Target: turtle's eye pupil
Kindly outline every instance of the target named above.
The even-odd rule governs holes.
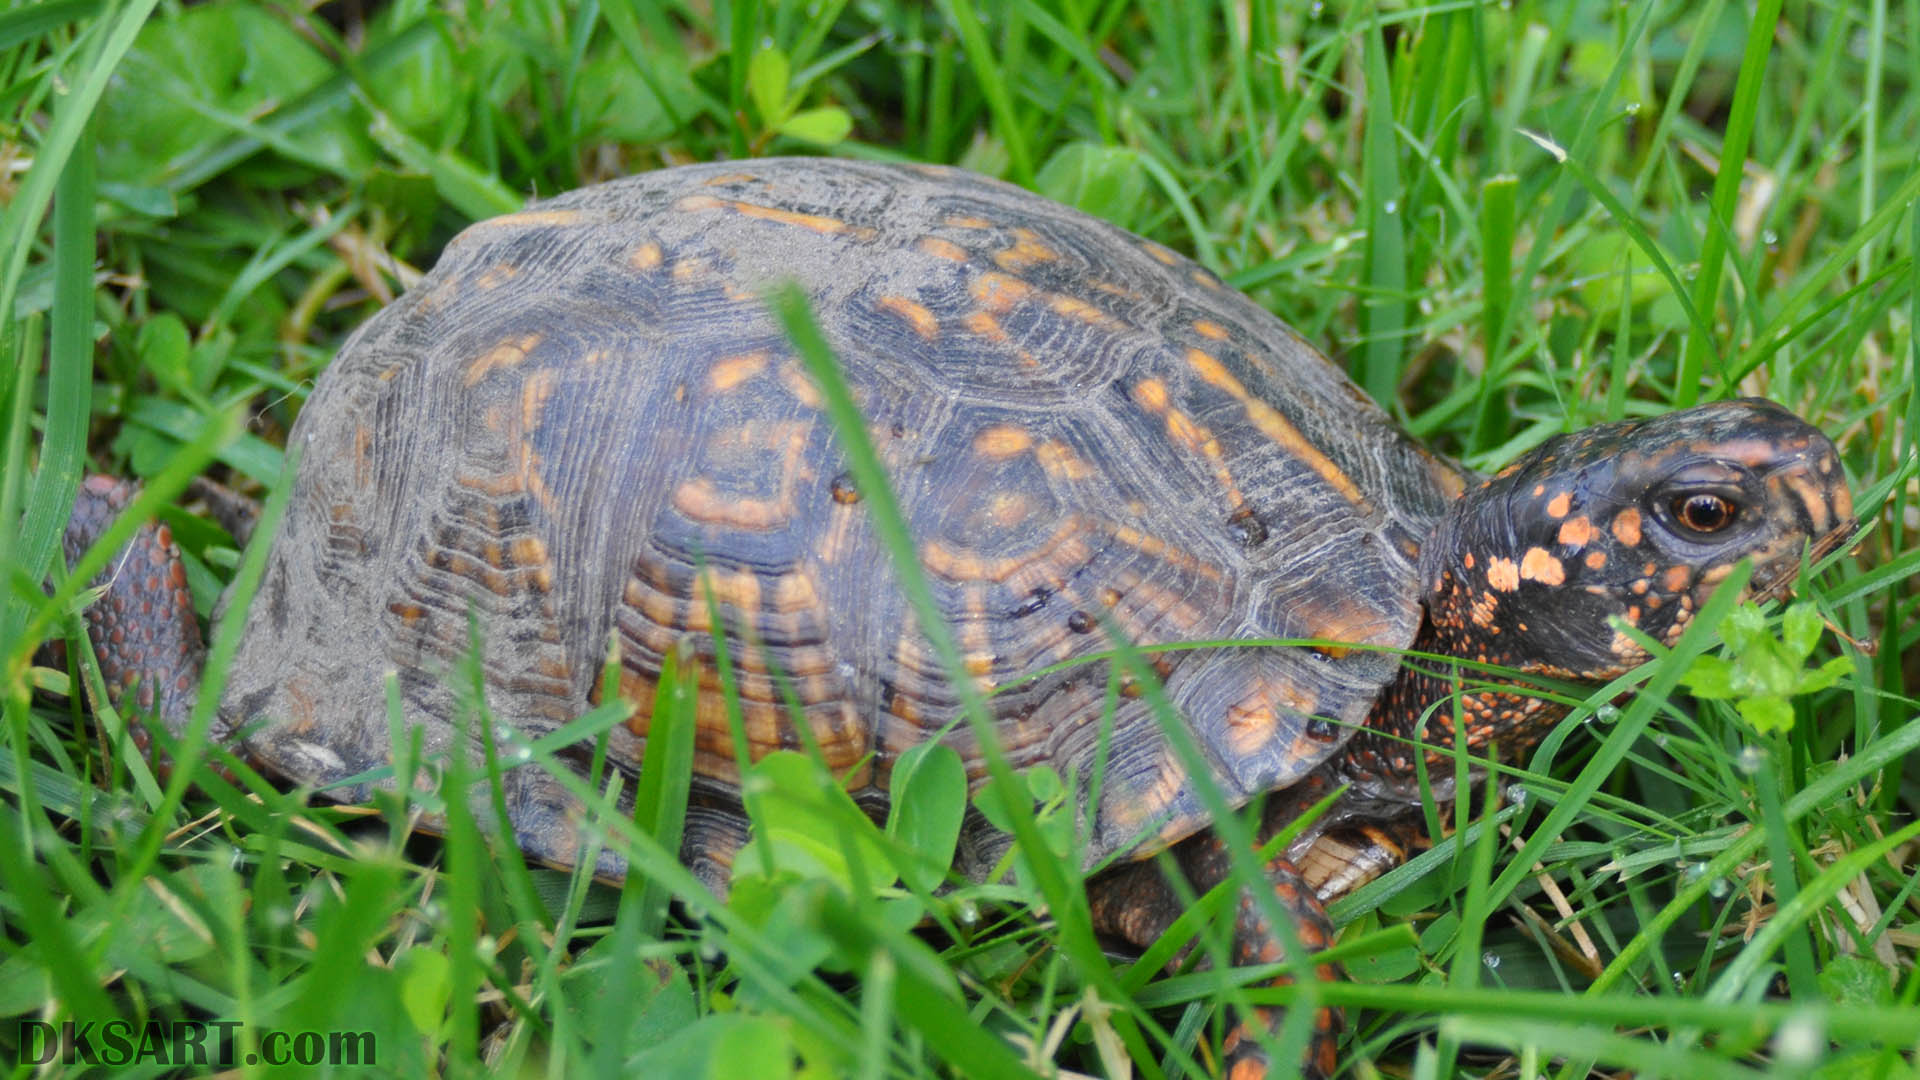
[[[1733,503],[1719,495],[1708,493],[1693,493],[1676,498],[1671,507],[1674,517],[1681,524],[1693,532],[1707,534],[1719,532],[1732,524],[1738,513]]]

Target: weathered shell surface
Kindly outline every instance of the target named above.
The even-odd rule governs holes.
[[[773,671],[788,676],[812,736],[835,769],[857,768],[855,795],[878,802],[898,753],[946,728],[977,780],[983,771],[945,676],[900,594],[815,391],[759,297],[785,278],[803,285],[865,412],[942,608],[991,704],[1016,767],[1045,762],[1084,783],[1093,771],[1108,678],[1104,663],[1019,681],[1040,668],[1109,648],[1108,627],[1143,645],[1210,639],[1314,638],[1405,647],[1418,627],[1417,547],[1460,488],[1459,474],[1406,439],[1342,374],[1273,316],[1174,253],[1030,193],[955,170],[777,159],[674,169],[588,188],[466,230],[422,283],[360,330],[321,379],[294,430],[300,470],[221,710],[227,724],[267,721],[249,749],[296,779],[330,784],[388,761],[385,673],[396,671],[404,710],[436,750],[454,741],[457,675],[475,618],[490,709],[534,737],[593,707],[610,637],[623,657],[622,696],[648,703],[661,655],[690,630],[713,656],[696,566],[711,568],[755,753],[801,745]],[[1337,749],[1394,669],[1396,657],[1368,650],[1240,647],[1154,653],[1157,669],[1227,792],[1240,801],[1293,782]],[[1121,696],[1088,859],[1149,851],[1200,826],[1203,814],[1143,697]],[[715,878],[742,834],[729,726],[708,664],[686,855]],[[564,795],[537,768],[509,773],[509,816],[533,855],[566,862],[575,842]],[[644,714],[614,733],[613,762],[636,768],[648,726]],[[998,846],[976,822],[966,846],[974,873]]]

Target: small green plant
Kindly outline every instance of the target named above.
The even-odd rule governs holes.
[[[792,86],[790,59],[783,50],[771,46],[758,51],[750,61],[747,75],[748,87],[762,126],[755,145],[762,148],[777,135],[784,135],[820,146],[832,146],[844,140],[852,130],[852,119],[845,109],[835,106],[823,106],[803,109],[799,107],[806,94],[807,85]]]
[[[1734,701],[1739,714],[1762,735],[1792,730],[1794,716],[1791,698],[1828,688],[1853,669],[1850,658],[1841,655],[1811,669],[1807,663],[1822,633],[1823,620],[1813,604],[1802,601],[1789,606],[1782,617],[1779,637],[1767,631],[1766,620],[1757,605],[1746,602],[1729,614],[1721,628],[1729,656],[1706,654],[1696,659],[1682,680],[1697,698]]]

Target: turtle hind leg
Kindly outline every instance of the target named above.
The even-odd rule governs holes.
[[[1118,937],[1142,949],[1156,942],[1183,910],[1180,900],[1152,861],[1124,866],[1090,884],[1090,898],[1095,930]],[[1299,1075],[1309,1080],[1326,1080],[1337,1068],[1338,1038],[1345,1021],[1339,1009],[1321,1008],[1315,1017],[1313,1032],[1299,1066],[1273,1069],[1252,1025],[1277,1032],[1283,1020],[1281,1009],[1255,1008],[1252,1014],[1238,1017],[1223,1043],[1229,1080],[1255,1080],[1270,1075]],[[1333,944],[1334,929],[1311,885],[1284,856],[1266,863],[1266,881],[1290,918],[1293,935],[1310,953],[1324,950]],[[1231,954],[1234,966],[1268,965],[1287,958],[1285,940],[1251,893],[1243,893],[1236,908]],[[1232,866],[1225,847],[1210,830],[1185,840],[1172,851],[1196,894],[1203,894],[1228,877]],[[1320,964],[1315,973],[1323,982],[1345,978],[1335,964]],[[1287,985],[1295,980],[1283,972],[1270,985]]]
[[[106,589],[103,595],[86,609],[84,616],[111,703],[126,712],[153,716],[176,737],[185,730],[204,670],[206,650],[196,617],[181,555],[165,523],[143,523],[126,547],[90,584]],[[63,554],[71,568],[133,499],[138,487],[128,481],[97,475],[84,478],[63,537]],[[144,752],[148,737],[135,725],[135,740]]]

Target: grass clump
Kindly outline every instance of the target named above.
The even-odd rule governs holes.
[[[5,745],[0,767],[0,1050],[31,1070],[14,1021],[236,1019],[257,1052],[267,1031],[373,1032],[383,1072],[899,1075],[1202,1075],[1218,1061],[1218,1005],[1315,993],[1356,1020],[1344,1062],[1431,1075],[1912,1076],[1920,1018],[1914,861],[1913,528],[1920,104],[1920,8],[1911,2],[1822,3],[1186,4],[1165,0],[999,0],[437,5],[51,0],[0,11],[0,566]],[[1047,780],[995,776],[1040,797],[1033,821],[1008,804],[1026,872],[941,893],[912,852],[957,812],[950,768],[930,758],[893,823],[852,819],[803,757],[765,770],[793,845],[861,836],[827,873],[764,875],[721,905],[677,861],[674,766],[642,777],[644,814],[606,822],[603,840],[642,870],[619,892],[490,851],[456,809],[444,845],[409,840],[404,821],[427,797],[385,796],[389,833],[239,768],[232,783],[199,766],[156,780],[126,748],[122,720],[58,703],[72,673],[34,663],[42,641],[75,634],[79,580],[46,590],[72,486],[85,468],[136,474],[184,547],[201,614],[249,564],[223,530],[175,503],[198,473],[264,492],[281,476],[286,432],[317,375],[352,328],[408,287],[459,227],[540,196],[671,163],[774,152],[955,163],[1025,184],[1194,256],[1332,353],[1411,433],[1478,468],[1494,468],[1555,433],[1731,394],[1764,393],[1820,425],[1839,443],[1868,531],[1859,546],[1806,586],[1789,643],[1820,622],[1840,632],[1775,656],[1797,697],[1716,684],[1708,621],[1633,678],[1629,705],[1598,694],[1434,848],[1333,906],[1353,982],[1286,992],[1108,958],[1090,932],[1074,868],[1049,839]],[[605,768],[575,778],[582,799],[605,799]],[[588,739],[620,720],[609,711],[567,731]],[[666,689],[658,723],[692,722]]]

